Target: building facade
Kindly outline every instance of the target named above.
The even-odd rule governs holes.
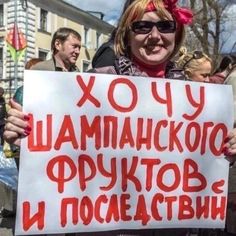
[[[47,59],[51,57],[50,44],[53,33],[60,27],[68,27],[72,28],[80,33],[82,38],[82,44],[81,53],[79,58],[77,64],[81,72],[86,71],[89,67],[96,50],[103,42],[107,40],[114,27],[95,16],[67,3],[62,0],[0,0],[0,75],[1,81],[0,85],[11,93],[22,84],[24,68],[25,63],[31,58],[37,57]],[[16,21],[18,27],[23,33],[27,42],[27,47],[23,58],[17,63],[13,61],[7,47],[6,38],[7,34],[13,26]]]

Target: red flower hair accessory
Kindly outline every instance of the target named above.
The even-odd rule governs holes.
[[[153,2],[154,1],[150,1],[146,7],[145,12],[149,12],[156,11],[157,10]]]
[[[178,7],[176,3],[179,1],[177,0],[163,0],[165,8],[172,14],[178,23],[183,24],[190,24],[192,23],[193,15],[192,11],[186,8],[184,8]],[[155,5],[154,5],[153,1],[150,1],[145,10],[145,12],[155,11],[156,9]]]
[[[174,16],[177,21],[178,22],[182,24],[190,24],[192,23],[193,15],[192,11],[186,8],[183,8],[177,7],[176,2],[177,4],[178,0],[164,0],[164,4],[166,9]]]

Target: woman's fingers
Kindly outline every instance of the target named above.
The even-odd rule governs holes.
[[[8,131],[15,132],[19,135],[27,135],[29,130],[30,131],[31,131],[29,126],[27,122],[16,117],[12,117],[12,116],[8,118],[5,126],[5,131]]]
[[[11,108],[13,108],[17,110],[22,111],[22,106],[18,103],[16,102],[12,99],[10,99],[10,104]]]
[[[7,142],[11,144],[13,143],[17,145],[21,144],[20,143],[20,139],[30,134],[31,129],[28,122],[29,121],[29,117],[22,112],[22,106],[13,100],[11,98],[10,103],[11,107],[8,112],[8,117],[6,121],[4,134],[4,138]]]
[[[4,135],[4,138],[8,143],[18,145],[16,146],[20,146],[20,141],[21,139],[18,133],[6,130],[3,135]]]

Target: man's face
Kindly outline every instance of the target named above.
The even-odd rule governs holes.
[[[61,43],[59,40],[56,44],[56,49],[58,50],[57,55],[66,65],[75,65],[76,62],[78,57],[79,57],[81,45],[81,41],[76,37],[72,34],[70,34],[67,39],[64,43]]]

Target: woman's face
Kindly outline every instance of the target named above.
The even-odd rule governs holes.
[[[131,52],[133,56],[142,62],[149,65],[157,65],[167,61],[172,53],[174,49],[175,45],[175,31],[170,33],[162,33],[158,30],[156,26],[153,26],[152,30],[148,33],[144,34],[140,34],[136,33],[131,30],[130,33],[130,42]],[[148,21],[156,23],[161,20],[154,11],[145,13],[140,21]]]
[[[191,71],[190,75],[189,76],[192,81],[203,82],[209,82],[209,77],[211,73],[212,67],[211,63],[210,62],[206,60],[207,61],[205,61],[199,65],[197,70]]]

